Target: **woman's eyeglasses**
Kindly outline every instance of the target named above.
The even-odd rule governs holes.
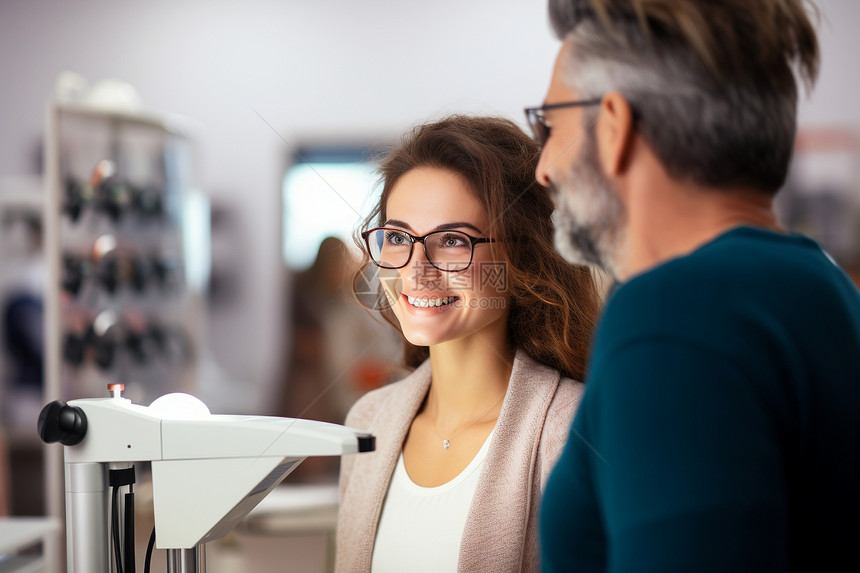
[[[406,266],[411,259],[415,242],[422,243],[427,261],[434,267],[444,272],[458,272],[466,270],[471,265],[475,244],[496,242],[491,238],[478,238],[459,231],[447,230],[435,231],[418,237],[402,230],[393,228],[375,228],[361,233],[369,255],[374,264],[382,268],[391,269],[398,269]]]

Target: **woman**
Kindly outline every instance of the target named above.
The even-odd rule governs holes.
[[[599,296],[589,269],[566,264],[553,249],[552,203],[545,190],[533,182],[539,149],[513,122],[495,118],[456,116],[415,128],[383,162],[381,169],[383,187],[378,204],[365,224],[360,243],[380,274],[383,314],[404,336],[406,365],[416,369],[403,380],[367,394],[354,405],[345,424],[374,433],[376,452],[342,458],[341,501],[337,538],[337,571],[537,571],[536,512],[543,484],[564,443],[582,387],[587,351],[599,308]]]

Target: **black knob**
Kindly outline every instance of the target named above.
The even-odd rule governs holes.
[[[69,446],[75,445],[81,442],[86,434],[87,426],[86,416],[81,408],[70,406],[60,399],[46,405],[41,411],[38,422],[38,429],[39,435],[44,442],[49,443],[59,442],[64,445]]]
[[[117,348],[117,341],[111,336],[105,336],[103,337],[97,337],[94,342],[95,350],[95,355],[94,360],[101,370],[109,370],[114,362]]]
[[[98,273],[98,280],[103,289],[111,295],[115,294],[117,290],[122,277],[121,269],[119,261],[112,256],[111,258],[106,258],[101,261]]]
[[[151,261],[151,273],[159,287],[164,290],[169,290],[175,283],[178,277],[178,270],[176,261],[165,256],[154,256]]]
[[[108,177],[102,181],[97,190],[98,201],[97,204],[98,208],[110,218],[113,223],[118,223],[122,217],[123,211],[128,201],[127,197],[128,193],[124,186],[120,184],[119,180],[114,177]]]
[[[83,363],[85,351],[86,342],[81,335],[74,333],[67,333],[64,339],[62,351],[65,361],[75,367],[79,366]]]
[[[67,178],[65,185],[65,200],[63,206],[63,212],[67,214],[72,222],[76,222],[80,216],[84,203],[84,195],[81,183],[71,178]]]
[[[141,219],[157,220],[163,216],[164,206],[163,204],[162,191],[152,186],[149,186],[133,190],[131,204]]]
[[[88,273],[88,262],[84,260],[71,255],[64,255],[63,260],[63,270],[62,285],[63,289],[72,295],[77,296]]]
[[[126,347],[129,352],[136,363],[140,365],[145,365],[155,358],[159,350],[158,344],[154,338],[147,332],[140,332],[130,331],[125,340]]]
[[[129,280],[134,290],[138,293],[142,293],[145,289],[151,273],[149,265],[147,261],[141,257],[135,257],[130,260],[128,265],[130,274]]]

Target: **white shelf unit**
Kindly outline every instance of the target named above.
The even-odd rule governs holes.
[[[112,111],[52,101],[47,108],[45,150],[45,254],[47,269],[45,297],[45,402],[105,396],[108,382],[126,383],[126,397],[145,405],[164,393],[179,391],[194,393],[198,387],[197,374],[204,329],[203,280],[192,276],[210,254],[197,246],[189,228],[189,205],[200,205],[193,181],[194,141],[178,119],[149,112]],[[53,445],[45,447],[46,513],[64,523],[62,447]],[[64,542],[58,534],[46,547],[52,572],[65,570]]]

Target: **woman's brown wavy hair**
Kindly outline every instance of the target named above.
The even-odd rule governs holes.
[[[490,225],[487,233],[498,241],[493,245],[497,257],[506,264],[510,307],[507,331],[511,346],[577,380],[583,380],[592,335],[600,309],[601,299],[590,269],[565,262],[553,247],[554,228],[551,219],[554,206],[546,190],[537,183],[534,175],[540,152],[539,147],[513,122],[502,118],[456,115],[418,126],[405,134],[400,144],[389,151],[380,165],[382,191],[374,209],[363,223],[361,230],[382,225],[387,219],[386,208],[387,200],[400,177],[419,166],[450,170],[465,178],[489,215]],[[411,345],[404,337],[404,362],[407,367],[416,367],[429,357],[429,347]],[[382,317],[400,331],[398,321],[390,309],[383,306]],[[366,253],[359,274],[371,263]],[[364,245],[357,233],[356,242],[364,249]]]

